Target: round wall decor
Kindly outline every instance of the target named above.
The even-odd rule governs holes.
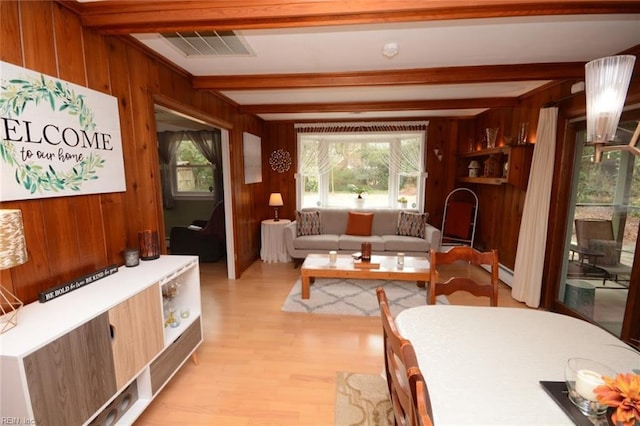
[[[283,149],[279,149],[272,152],[269,160],[272,170],[273,170],[279,173],[283,173],[289,170],[292,162],[290,153]]]

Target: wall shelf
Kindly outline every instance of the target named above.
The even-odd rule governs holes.
[[[509,154],[512,148],[511,146],[503,146],[499,147],[474,151],[471,151],[459,154],[459,158],[468,158],[483,157],[487,156],[494,154]]]
[[[504,146],[488,149],[466,152],[458,154],[458,174],[457,180],[460,182],[476,184],[495,185],[510,184],[526,191],[534,144],[528,144],[526,145]],[[501,176],[482,176],[484,170],[483,163],[493,155],[498,161],[498,168],[501,172]],[[469,163],[474,160],[480,161],[481,165],[480,172],[481,176],[473,177],[468,177],[468,169]],[[506,175],[503,171],[506,164],[507,168]]]
[[[508,182],[509,181],[505,178],[481,177],[459,177],[457,180],[461,182],[481,184],[500,185]]]

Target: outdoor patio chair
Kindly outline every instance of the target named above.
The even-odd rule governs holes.
[[[619,276],[630,276],[631,272],[631,267],[620,262],[622,244],[614,238],[613,225],[611,220],[601,219],[575,219],[575,226],[577,243],[579,247],[590,250],[591,255],[587,255],[585,260],[592,265],[605,271],[610,279],[617,282],[626,282]],[[607,275],[603,280],[603,286],[606,282]]]

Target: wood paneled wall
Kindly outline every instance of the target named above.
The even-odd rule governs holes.
[[[21,66],[112,95],[118,98],[127,188],[127,192],[0,203],[0,209],[22,209],[29,259],[26,264],[2,272],[1,281],[26,303],[36,300],[39,292],[111,264],[123,264],[122,251],[127,247],[138,247],[137,232],[146,229],[158,230],[162,241],[164,234],[153,104],[155,96],[161,96],[212,118],[213,122],[230,123],[231,165],[234,216],[237,222],[235,230],[236,270],[240,273],[257,258],[259,251],[259,222],[263,217],[255,215],[255,208],[260,202],[266,184],[243,185],[242,131],[248,131],[262,137],[262,121],[256,117],[239,114],[233,106],[210,93],[194,91],[189,76],[155,59],[143,49],[123,38],[104,36],[82,27],[76,14],[57,3],[50,1],[4,1],[0,2],[0,60]]]
[[[500,263],[511,269],[515,267],[515,259],[520,226],[526,193],[526,189],[509,184],[497,185],[469,184],[465,186],[475,191],[479,199],[479,204],[475,244],[480,249],[486,250],[494,248],[498,250]],[[467,136],[459,138],[459,153],[468,151],[469,138],[478,143],[485,129],[489,127],[495,127],[499,128],[497,144],[502,146],[505,136],[512,136],[516,141],[520,123],[528,122],[528,141],[535,143],[535,138],[539,112],[542,105],[566,95],[565,91],[569,90],[570,84],[564,86],[558,85],[540,91],[521,100],[521,105],[516,108],[494,109],[483,113],[474,120],[469,120],[461,124],[461,134]]]

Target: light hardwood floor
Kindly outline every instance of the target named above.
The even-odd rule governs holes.
[[[204,341],[198,350],[199,365],[188,362],[183,366],[140,418],[137,425],[334,425],[335,373],[342,371],[379,374],[383,371],[383,358],[380,319],[376,317],[321,315],[282,312],[281,307],[300,272],[290,264],[266,264],[258,260],[237,281],[227,280],[225,262],[200,264],[204,335]],[[511,298],[510,287],[500,284],[499,306],[527,307]],[[481,299],[455,294],[448,298],[455,304],[486,304]]]

